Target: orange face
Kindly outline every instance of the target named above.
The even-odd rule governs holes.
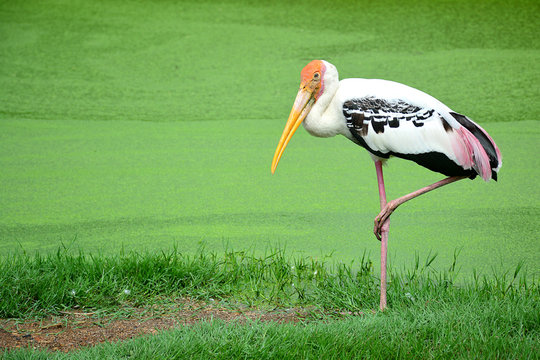
[[[301,87],[303,85],[309,87],[311,91],[315,94],[316,98],[318,98],[322,92],[323,88],[322,80],[323,74],[325,70],[325,64],[320,60],[312,60],[309,64],[305,66],[301,72]]]
[[[301,84],[292,109],[277,147],[275,153],[272,163],[271,172],[274,173],[278,163],[288,143],[299,126],[308,114],[313,106],[324,90],[324,86],[323,77],[325,69],[324,61],[319,60],[313,60],[303,68],[301,75]]]

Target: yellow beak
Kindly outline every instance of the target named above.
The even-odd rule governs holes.
[[[310,91],[308,87],[304,87],[302,84],[296,98],[283,132],[280,139],[273,158],[271,170],[272,174],[274,174],[280,159],[287,145],[295,132],[307,115],[315,102],[312,91]]]

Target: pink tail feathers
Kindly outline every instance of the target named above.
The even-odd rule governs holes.
[[[463,126],[456,130],[458,141],[453,142],[453,149],[459,163],[465,169],[474,169],[485,181],[489,181],[492,177],[492,170],[490,164],[490,160],[488,155],[478,139],[468,130]],[[495,146],[497,153],[500,159],[500,154]]]
[[[476,127],[487,137],[493,146],[495,150],[497,158],[498,166],[494,169],[492,169],[496,172],[499,170],[502,165],[502,156],[499,149],[494,141],[491,137],[481,126],[476,123],[475,122]]]

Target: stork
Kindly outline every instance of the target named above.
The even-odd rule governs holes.
[[[474,179],[478,174],[484,181],[497,180],[497,174],[502,164],[502,157],[496,144],[484,129],[467,117],[454,111],[435,98],[421,91],[400,83],[384,80],[354,78],[339,80],[337,68],[325,60],[312,60],[301,72],[301,84],[273,158],[271,169],[273,175],[287,145],[301,123],[312,136],[323,137],[342,135],[368,151],[375,163],[381,210],[374,220],[374,234],[381,243],[381,277],[380,310],[384,311],[387,305],[386,296],[386,264],[390,216],[399,205],[427,192],[465,178]],[[447,178],[391,201],[387,202],[384,183],[382,166],[391,156],[413,161],[429,170],[443,174]]]

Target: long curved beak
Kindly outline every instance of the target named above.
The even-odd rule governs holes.
[[[274,174],[280,159],[287,145],[295,132],[307,115],[315,102],[312,92],[308,88],[301,85],[283,132],[280,139],[273,158],[271,170],[272,174]]]

